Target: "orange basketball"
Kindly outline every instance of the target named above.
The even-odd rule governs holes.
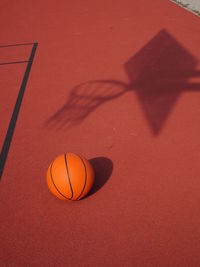
[[[51,163],[48,169],[47,174],[47,183],[49,188],[52,193],[60,199],[65,200],[79,200],[88,194],[88,193],[92,187],[94,180],[94,171],[89,161],[84,158],[72,153],[68,153],[59,156]]]

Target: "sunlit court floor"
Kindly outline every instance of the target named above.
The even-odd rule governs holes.
[[[109,0],[39,1],[10,1],[2,0],[0,4],[0,101],[0,237],[0,266],[125,266],[143,267],[168,266],[200,266],[200,193],[200,28],[200,21],[199,17],[167,0],[125,0],[113,1]],[[89,159],[95,170],[96,178],[94,186],[88,197],[78,201],[61,201],[51,194],[46,183],[46,174],[48,166],[57,156],[67,152],[72,152]]]

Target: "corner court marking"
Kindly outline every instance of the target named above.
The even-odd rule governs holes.
[[[25,72],[19,91],[14,109],[12,115],[9,125],[4,142],[2,148],[0,155],[0,180],[1,180],[3,173],[8,154],[11,143],[15,128],[20,109],[25,91],[27,83],[30,73],[32,65],[36,51],[38,44],[39,43],[26,43],[28,44],[24,44],[8,45],[0,46],[0,48],[7,47],[26,45],[33,45],[31,53]],[[7,63],[7,62],[0,65],[12,64],[21,63],[25,63],[25,61],[20,61],[22,62],[13,62]]]

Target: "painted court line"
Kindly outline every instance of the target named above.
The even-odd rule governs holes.
[[[0,181],[2,176],[6,161],[11,143],[15,128],[20,109],[25,91],[27,83],[30,73],[32,65],[38,44],[34,42],[31,53],[26,69],[21,85],[16,102],[11,119],[9,125],[4,142],[2,148],[0,155]],[[12,46],[17,46],[15,45],[9,45]],[[3,46],[6,47],[8,46]]]

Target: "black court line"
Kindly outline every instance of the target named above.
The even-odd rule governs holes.
[[[20,61],[6,62],[0,63],[0,66],[5,65],[16,64],[27,63],[30,61],[25,60],[27,61]]]
[[[32,65],[36,51],[38,43],[33,43],[33,45],[31,53],[22,82],[18,95],[16,102],[11,119],[9,125],[7,132],[2,148],[0,155],[0,180],[1,180],[5,165],[9,150],[12,139],[14,132],[17,120],[22,102],[26,87],[27,83],[30,73]],[[12,46],[17,46],[15,45],[9,45]]]
[[[36,43],[20,43],[18,44],[12,44],[4,45],[0,45],[0,48],[13,47],[22,46],[33,45]]]

